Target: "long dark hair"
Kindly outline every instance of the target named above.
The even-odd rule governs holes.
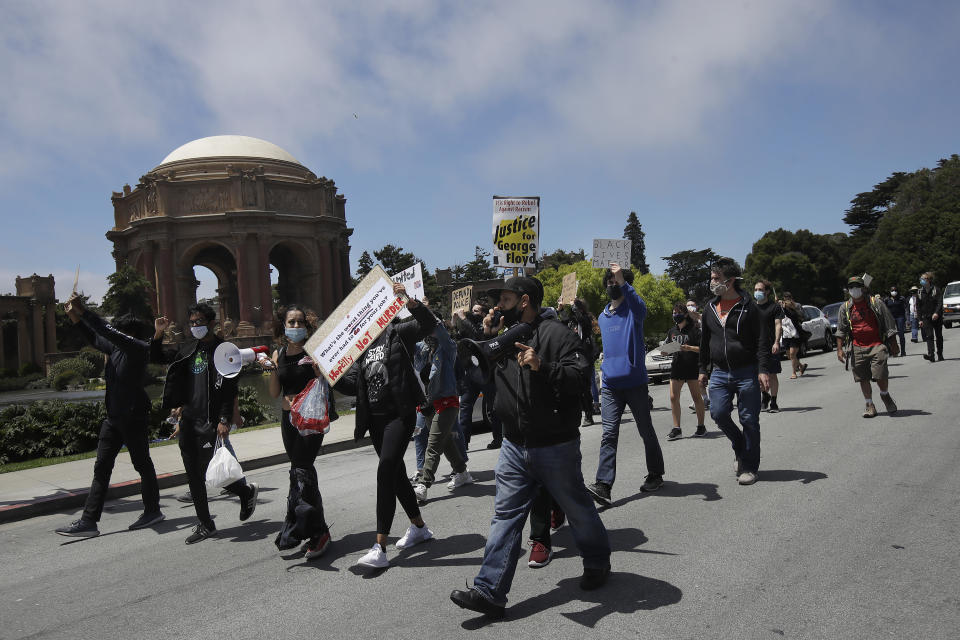
[[[308,337],[316,330],[317,318],[316,314],[311,310],[299,304],[291,304],[278,310],[273,323],[273,334],[276,341],[283,347],[290,343],[285,334],[285,323],[287,315],[292,311],[298,311],[303,313]]]

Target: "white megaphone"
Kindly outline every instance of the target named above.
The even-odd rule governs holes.
[[[250,348],[239,348],[231,342],[222,342],[215,350],[213,357],[214,365],[219,374],[227,378],[232,378],[237,376],[244,365],[251,363],[257,360],[259,354],[265,354],[269,351],[267,346],[257,346]]]

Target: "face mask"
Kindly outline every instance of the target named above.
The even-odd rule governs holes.
[[[424,338],[424,342],[428,349],[432,350],[436,350],[438,346],[438,341],[436,337],[432,336],[427,336],[429,337]]]
[[[725,282],[719,282],[717,283],[711,282],[710,287],[712,293],[717,296],[721,296],[727,292],[728,288]]]
[[[686,315],[684,314],[679,314],[675,313],[674,315],[673,313],[673,318],[676,324],[678,324],[683,321],[686,317]]]
[[[925,287],[926,285],[927,287],[928,282],[926,279],[920,279],[920,284]]]
[[[520,322],[522,311],[518,308],[519,304],[509,309],[501,309],[501,313],[504,319],[504,326],[511,326]]]
[[[892,290],[890,293],[890,294],[892,297],[896,297],[897,296],[897,292],[896,290]]]
[[[862,297],[862,289],[858,287],[853,287],[847,290],[853,299],[858,299]]]
[[[755,291],[754,294],[755,299],[757,302],[761,302],[765,297],[765,293],[762,291]]]
[[[292,342],[297,343],[301,342],[305,340],[307,336],[307,328],[285,328],[285,334],[286,338]]]
[[[686,307],[689,313],[696,313],[696,307],[694,306],[688,306]]]
[[[607,294],[610,299],[615,301],[622,297],[622,290],[620,285],[608,285],[606,289],[607,289]]]
[[[208,331],[208,327],[205,325],[201,326],[191,326],[190,331],[194,338],[199,339],[203,339],[207,335]]]

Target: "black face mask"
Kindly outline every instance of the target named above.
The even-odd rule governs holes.
[[[519,303],[512,308],[508,309],[501,309],[501,314],[504,320],[504,326],[508,327],[518,323],[521,319],[522,313],[519,307]]]
[[[686,318],[686,314],[673,314],[673,318],[676,324],[680,323]]]
[[[607,294],[610,299],[615,301],[620,299],[622,296],[622,290],[620,285],[614,284],[616,285],[608,285],[606,289],[607,290]]]

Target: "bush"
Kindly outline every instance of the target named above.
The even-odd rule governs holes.
[[[62,387],[57,387],[56,382],[59,379],[63,380],[62,373],[67,372],[72,372],[81,379],[85,380],[99,375],[98,366],[91,361],[90,357],[81,354],[75,357],[62,360],[51,365],[48,379],[52,387],[62,389]],[[100,364],[102,369],[102,358]]]
[[[26,389],[30,383],[43,378],[43,376],[39,373],[33,373],[28,375],[20,377],[8,377],[0,378],[0,391],[9,391]]]
[[[62,370],[55,374],[50,382],[51,387],[59,391],[63,391],[70,385],[83,381],[84,379],[80,374],[72,370]]]
[[[82,349],[81,350],[77,357],[84,360],[90,364],[93,372],[89,377],[97,377],[102,375],[105,367],[105,357],[103,353],[92,347],[87,346]]]
[[[258,399],[256,390],[252,387],[241,386],[238,391],[240,412],[244,422],[244,426],[253,426],[264,423],[268,418],[272,412],[272,407],[260,403]]]
[[[41,371],[40,367],[31,362],[25,362],[19,366],[18,373],[21,377],[36,373],[40,373]]]
[[[42,457],[53,457],[85,452],[96,448],[101,423],[107,417],[104,403],[67,403],[56,400],[37,402],[27,406],[13,405],[0,410],[0,464]]]

